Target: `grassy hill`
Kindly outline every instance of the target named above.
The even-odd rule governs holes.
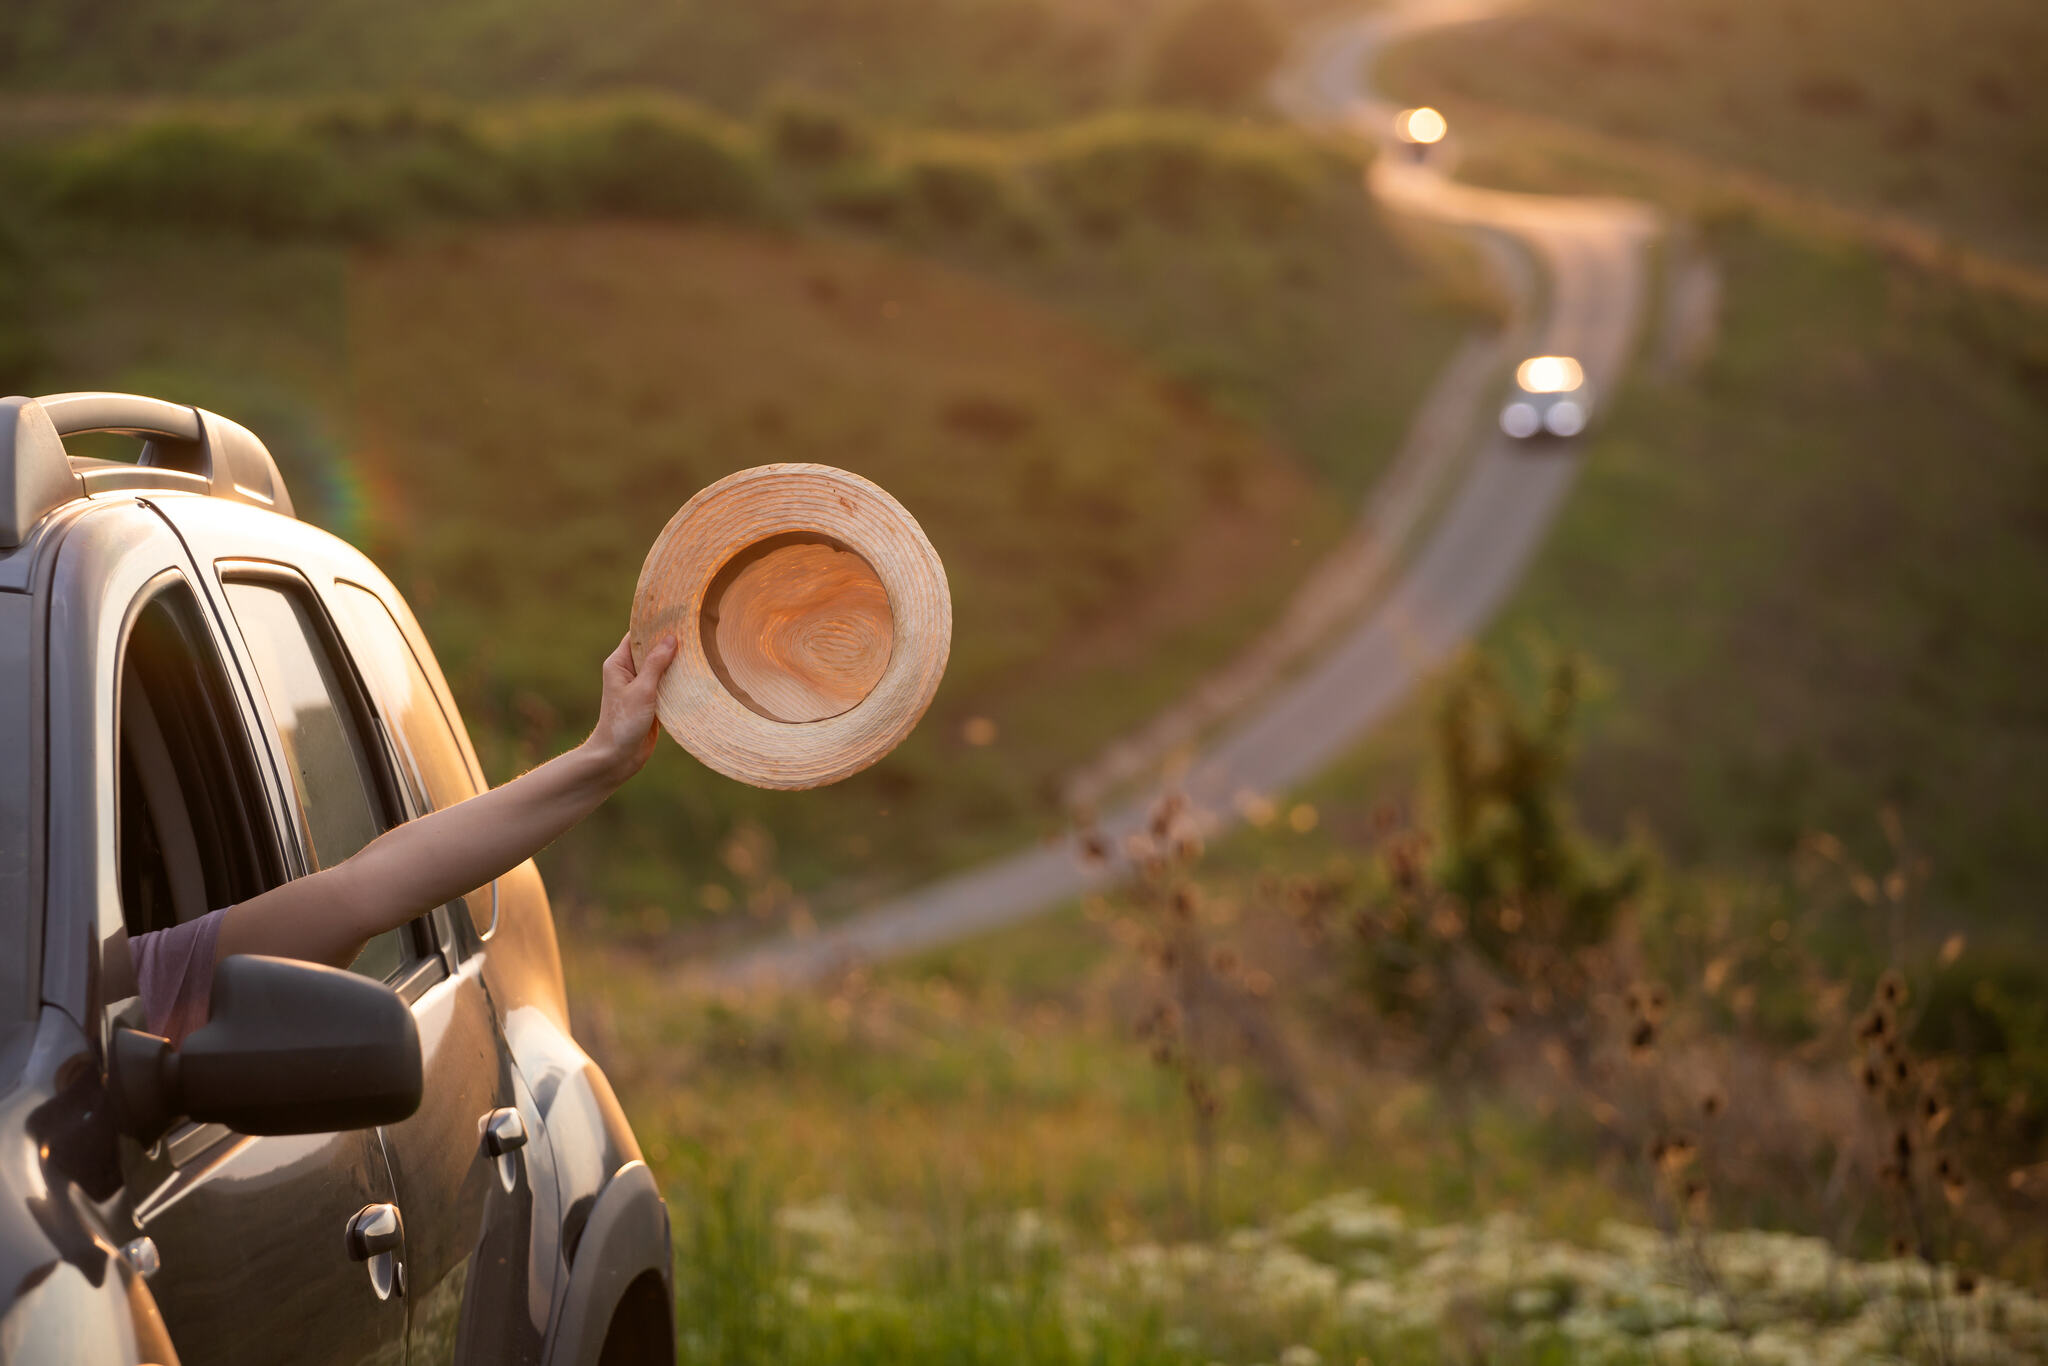
[[[1548,0],[1545,4],[1480,25],[1433,34],[1394,51],[1382,70],[1391,87],[1409,97],[1443,102],[1454,116],[1488,109],[1542,116],[1701,156],[1817,192],[1866,211],[1897,214],[1994,253],[2048,265],[2048,95],[2048,10],[2030,0],[1962,0],[1933,7],[1899,0],[1659,0]]]
[[[2028,950],[2043,868],[2036,815],[2048,798],[2048,709],[2036,684],[2048,585],[2048,312],[1766,217],[1728,217],[1707,238],[1724,289],[1717,345],[1698,372],[1658,371],[1653,349],[1589,439],[1583,472],[1528,577],[1480,645],[1527,688],[1544,649],[1584,652],[1596,669],[1573,787],[1584,815],[1608,837],[1639,828],[1690,872],[1787,887],[1803,836],[1830,831],[1868,868],[1890,866],[1882,813],[1897,813],[1910,851],[1932,878],[1912,924],[1928,943],[1952,932]],[[1432,700],[1427,697],[1309,792],[1339,828],[1365,829],[1378,802],[1411,789],[1427,765]],[[1855,904],[1805,923],[1847,953],[1870,947],[1869,908]]]
[[[1897,809],[1914,849],[1932,860],[1937,917],[1982,930],[2030,921],[2042,873],[2036,814],[2048,799],[2048,706],[2035,682],[2048,587],[2048,312],[2000,303],[1855,248],[1820,245],[1752,223],[1718,232],[1714,250],[1725,271],[1726,309],[1718,352],[1695,382],[1642,382],[1615,409],[1553,540],[1496,636],[1503,644],[1532,629],[1589,653],[1611,673],[1611,704],[1588,755],[1585,801],[1610,829],[1632,814],[1644,816],[1684,863],[1785,864],[1802,834],[1832,830],[1881,863],[1880,809]]]
[[[497,779],[580,737],[594,701],[594,665],[617,638],[645,545],[693,490],[735,468],[780,459],[823,459],[873,476],[920,516],[950,568],[958,623],[952,666],[932,714],[909,743],[872,772],[822,794],[765,794],[711,776],[674,752],[550,858],[559,892],[667,920],[737,904],[734,858],[774,868],[763,914],[810,914],[792,890],[831,885],[833,907],[1058,829],[1062,777],[1221,660],[1270,617],[1392,451],[1414,401],[1471,316],[1460,296],[1405,259],[1366,203],[1353,167],[1308,147],[1203,122],[1112,122],[1014,142],[884,145],[824,168],[785,165],[753,133],[668,108],[602,106],[355,134],[322,114],[157,120],[22,145],[44,187],[15,237],[37,266],[13,350],[38,361],[30,391],[125,386],[231,411],[274,441],[307,513],[367,543],[416,601]],[[134,218],[167,174],[179,181],[180,217]],[[281,194],[279,164],[319,193]]]

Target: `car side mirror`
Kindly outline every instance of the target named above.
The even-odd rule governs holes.
[[[241,954],[220,961],[213,980],[209,1021],[175,1049],[162,1037],[126,1028],[116,1030],[108,1074],[124,1130],[143,1143],[154,1142],[179,1115],[253,1135],[303,1134],[362,1128],[404,1120],[416,1111],[422,1096],[422,1059],[417,1027],[405,1002],[387,986],[359,975],[311,963]]]

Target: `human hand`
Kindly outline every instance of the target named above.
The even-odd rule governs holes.
[[[659,683],[679,650],[673,633],[661,636],[635,670],[630,631],[603,664],[600,715],[593,731],[583,745],[600,763],[611,785],[622,784],[644,765],[657,743],[656,706]]]

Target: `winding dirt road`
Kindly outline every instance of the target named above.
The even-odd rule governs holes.
[[[1455,357],[1419,412],[1409,443],[1326,572],[1353,576],[1357,614],[1313,664],[1260,693],[1200,751],[1178,784],[1193,804],[1225,823],[1236,820],[1248,797],[1285,792],[1345,751],[1486,623],[1518,581],[1570,486],[1579,461],[1569,443],[1527,449],[1498,434],[1492,420],[1506,340],[1470,344]],[[1597,398],[1617,389],[1640,321],[1647,290],[1647,246],[1659,226],[1648,207],[1628,201],[1523,195],[1459,185],[1442,170],[1448,148],[1419,163],[1392,146],[1372,163],[1371,188],[1388,210],[1515,240],[1534,256],[1547,282],[1545,311],[1523,340],[1532,350],[1580,357]],[[1066,846],[1030,849],[967,871],[803,937],[774,940],[697,969],[718,985],[804,982],[856,963],[902,956],[1011,924],[1127,873],[1120,857],[1086,870]],[[1486,0],[1412,0],[1310,34],[1275,85],[1275,99],[1290,116],[1309,126],[1344,128],[1386,142],[1397,110],[1367,89],[1366,74],[1387,44],[1426,29],[1482,18],[1502,7]],[[1101,824],[1115,849],[1146,817],[1135,802],[1107,816]],[[1433,480],[1463,477],[1447,496],[1434,497]],[[1393,552],[1412,538],[1418,547],[1398,565]],[[1439,509],[1428,527],[1417,526],[1427,507]]]

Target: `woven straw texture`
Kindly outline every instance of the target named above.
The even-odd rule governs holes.
[[[819,464],[785,463],[738,471],[698,492],[669,522],[646,556],[635,593],[631,624],[635,666],[664,632],[675,632],[680,648],[658,695],[658,717],[674,739],[709,768],[756,787],[794,790],[830,784],[866,768],[899,744],[925,712],[941,680],[950,650],[952,615],[949,590],[940,559],[915,519],[882,488],[851,472]],[[877,629],[887,629],[886,658],[871,689],[858,697],[885,652],[873,648],[851,695],[821,702],[814,691],[756,672],[752,706],[719,673],[726,666],[735,674],[805,643],[784,638],[809,632],[824,651],[873,647]],[[724,602],[780,602],[813,563],[852,607],[797,631],[771,619],[758,640],[734,640],[731,610],[711,633],[719,659],[706,651],[706,592],[722,593]],[[884,612],[861,565],[820,545],[780,557],[780,575],[720,576],[736,558],[776,537],[820,537],[857,554],[887,597]],[[756,709],[766,697],[783,714],[819,718],[781,721]]]

